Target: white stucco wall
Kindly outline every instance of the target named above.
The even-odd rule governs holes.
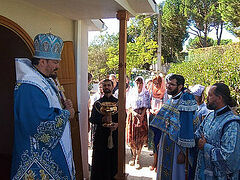
[[[87,45],[88,39],[88,27],[86,21],[82,20],[83,21],[76,21],[75,24],[75,45],[76,43],[75,50],[76,63],[77,81],[77,89],[78,105],[78,109],[80,113],[79,116],[80,131],[81,143],[82,158],[83,168],[83,178],[87,179],[89,178],[88,155],[88,106],[87,108],[88,100],[88,88],[87,84],[88,78],[87,73],[88,75],[88,43]]]
[[[48,33],[51,28],[51,33],[52,33],[59,36],[65,41],[74,41],[74,24],[73,20],[51,13],[37,7],[31,5],[20,0],[0,0],[0,15],[1,15],[13,21],[23,28],[30,36],[33,39],[37,33]]]

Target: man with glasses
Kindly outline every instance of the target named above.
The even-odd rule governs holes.
[[[153,126],[154,133],[162,133],[159,143],[158,159],[157,172],[157,180],[162,179],[177,180],[181,180],[186,178],[184,177],[189,175],[187,171],[185,175],[185,169],[188,170],[189,163],[192,164],[188,160],[187,149],[195,146],[193,127],[193,121],[194,113],[197,108],[197,104],[193,95],[189,93],[184,91],[184,85],[185,81],[183,76],[179,75],[173,74],[168,79],[166,86],[167,94],[172,96],[162,107],[151,123],[152,128]]]

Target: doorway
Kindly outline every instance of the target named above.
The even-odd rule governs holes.
[[[10,27],[2,22],[3,16],[0,19],[0,51],[1,49],[0,58],[0,68],[1,66],[0,75],[1,79],[0,92],[0,100],[1,98],[0,107],[0,112],[1,116],[0,123],[0,144],[1,142],[0,151],[0,179],[10,179],[11,161],[11,157],[13,146],[14,125],[13,110],[14,99],[13,95],[14,93],[15,79],[16,81],[15,74],[15,66],[14,57],[25,57],[29,58],[32,57],[32,51],[22,38],[15,32]],[[6,17],[4,23],[7,19]]]

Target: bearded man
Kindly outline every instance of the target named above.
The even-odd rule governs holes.
[[[118,133],[117,128],[118,124],[118,113],[114,113],[111,117],[101,112],[101,103],[108,102],[116,103],[119,101],[112,94],[113,87],[113,83],[110,79],[105,79],[102,83],[103,88],[104,96],[95,102],[93,106],[92,113],[89,121],[95,125],[95,131],[93,135],[93,148],[92,161],[91,176],[91,180],[113,180],[115,175],[117,174],[118,160]],[[113,122],[113,126],[105,126],[104,127],[105,123]]]
[[[198,180],[239,180],[240,158],[240,117],[234,114],[230,107],[236,106],[233,100],[230,95],[230,91],[227,85],[223,83],[216,83],[212,85],[208,93],[207,102],[207,108],[213,111],[208,114],[205,118],[196,132],[196,141],[198,145],[199,152],[198,155],[196,172],[195,179]]]
[[[56,78],[56,73],[59,68],[59,63],[61,59],[61,53],[63,45],[63,42],[61,38],[52,34],[38,34],[34,40],[34,47],[35,51],[34,56],[31,61],[25,58],[16,58],[15,62],[16,66],[16,77],[17,81],[14,92],[14,121],[15,125],[14,130],[14,145],[11,174],[11,179],[17,180],[24,179],[75,179],[75,171],[74,167],[69,118],[73,118],[75,114],[71,100],[63,100],[60,92],[56,87],[52,78]]]
[[[173,96],[163,105],[158,113],[150,124],[153,130],[156,135],[162,133],[160,138],[158,154],[157,176],[157,180],[181,180],[185,179],[185,171],[188,167],[190,162],[188,162],[188,156],[186,153],[186,148],[190,148],[195,146],[194,136],[193,129],[193,121],[194,113],[197,108],[197,104],[193,95],[189,93],[184,91],[184,77],[180,75],[172,74],[168,79],[166,86],[167,90],[167,94]]]

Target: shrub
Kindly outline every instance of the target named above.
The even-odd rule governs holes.
[[[192,50],[189,54],[189,61],[176,64],[172,63],[170,68],[169,73],[174,73],[183,75],[185,78],[187,86],[198,84],[202,84],[206,87],[213,84],[217,82],[222,82],[228,85],[231,91],[231,95],[235,98],[238,104],[240,103],[240,43],[233,43],[233,44],[222,46],[217,46],[213,47],[203,48]]]

